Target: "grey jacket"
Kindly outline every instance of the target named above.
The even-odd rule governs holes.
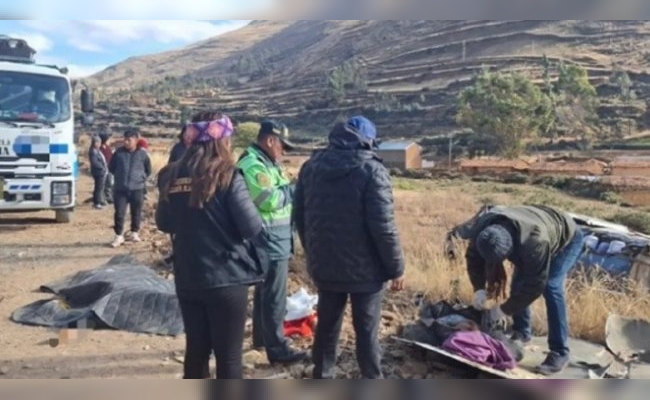
[[[152,173],[151,161],[146,151],[139,149],[133,152],[129,152],[125,148],[121,148],[116,151],[111,160],[109,167],[110,173],[114,175],[114,191],[123,191],[140,190],[145,189],[147,179]]]
[[[91,173],[93,177],[99,177],[106,176],[108,172],[108,168],[106,160],[100,150],[95,148],[91,148],[89,152],[89,158],[91,169]]]

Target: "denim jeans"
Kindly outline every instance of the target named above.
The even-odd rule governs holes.
[[[584,233],[578,228],[573,240],[563,249],[552,258],[551,262],[547,284],[543,295],[545,300],[547,310],[548,340],[549,349],[564,356],[569,354],[568,338],[569,334],[569,328],[565,298],[565,280],[568,273],[577,263],[584,248]],[[523,313],[513,316],[513,330],[528,337],[532,336],[531,319],[531,311],[528,307]],[[512,282],[513,289],[519,284],[516,272]]]

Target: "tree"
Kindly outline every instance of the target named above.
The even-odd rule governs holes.
[[[559,68],[559,78],[555,85],[555,113],[560,127],[570,136],[577,137],[587,147],[591,146],[593,139],[599,134],[599,118],[597,112],[599,102],[596,89],[590,83],[587,71],[580,65],[560,63]]]
[[[471,129],[483,139],[490,143],[490,147],[494,147],[503,157],[515,158],[522,153],[526,140],[536,138],[540,132],[553,122],[554,116],[550,99],[536,86],[528,79],[522,75],[494,73],[484,70],[477,78],[474,84],[460,93],[457,121],[460,125]]]
[[[627,104],[636,99],[636,93],[632,89],[632,82],[627,72],[623,71],[619,69],[615,69],[611,77],[610,78],[610,82],[618,87],[620,91],[620,97],[623,102]]]
[[[180,122],[181,126],[184,126],[188,121],[190,117],[191,109],[187,106],[185,105],[180,108]]]
[[[255,142],[260,128],[260,124],[253,122],[245,122],[238,125],[236,129],[236,133],[234,139],[234,147],[239,148],[244,148],[248,147],[251,143]]]

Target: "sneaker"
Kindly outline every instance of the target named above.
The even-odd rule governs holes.
[[[514,342],[515,341],[519,342],[523,344],[529,343],[532,339],[532,337],[521,332],[515,331],[514,331],[510,338],[510,340]]]
[[[570,357],[567,355],[563,356],[556,352],[552,351],[548,353],[548,354],[545,360],[541,365],[537,367],[537,372],[541,374],[546,376],[555,374],[560,372],[565,369],[568,365],[570,361]]]
[[[125,239],[123,235],[116,235],[112,243],[111,242],[111,247],[116,248],[121,246],[125,241]]]
[[[129,236],[128,238],[130,242],[134,242],[135,243],[140,242],[142,241],[137,232],[132,232]]]

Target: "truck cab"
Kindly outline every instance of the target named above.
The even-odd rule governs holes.
[[[57,222],[69,223],[75,206],[77,154],[74,141],[74,114],[71,83],[66,69],[53,66],[37,65],[34,60],[35,52],[24,40],[0,36],[0,213],[51,210],[55,212]],[[92,97],[83,92],[82,110],[92,112]]]

